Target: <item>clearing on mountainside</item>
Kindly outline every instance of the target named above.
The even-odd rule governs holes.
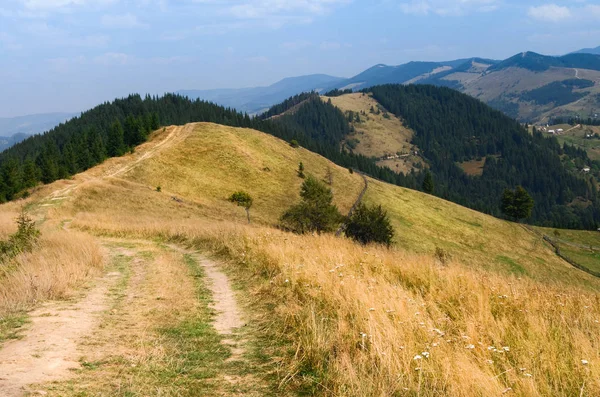
[[[370,157],[375,157],[380,160],[376,163],[380,166],[385,166],[397,172],[409,173],[418,163],[422,168],[425,164],[419,154],[419,149],[410,143],[412,139],[414,132],[403,125],[402,121],[393,114],[386,111],[370,94],[360,93],[355,93],[332,97],[321,97],[325,101],[331,100],[333,105],[341,109],[350,120],[350,111],[353,115],[351,122],[354,131],[345,139],[344,144],[348,150]]]

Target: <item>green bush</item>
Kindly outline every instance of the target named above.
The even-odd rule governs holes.
[[[7,241],[0,241],[0,261],[10,257],[13,257],[23,252],[27,252],[32,250],[39,237],[40,232],[36,227],[34,219],[31,219],[22,209],[16,220],[18,227],[17,232],[11,235]]]
[[[387,245],[391,245],[394,235],[394,231],[386,211],[380,206],[374,206],[370,207],[361,203],[357,207],[349,219],[346,230],[346,235],[362,244],[374,243],[378,243]]]

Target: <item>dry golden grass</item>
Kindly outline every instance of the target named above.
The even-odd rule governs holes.
[[[343,213],[349,210],[364,185],[360,176],[351,174],[345,169],[332,164],[324,158],[301,148],[295,149],[278,139],[253,130],[239,129],[207,123],[198,123],[190,130],[184,141],[163,150],[124,175],[127,180],[153,187],[161,186],[163,195],[175,195],[199,206],[207,214],[217,218],[241,220],[245,218],[245,211],[226,201],[233,192],[241,189],[246,190],[255,200],[250,214],[255,221],[272,224],[276,223],[281,213],[296,200],[303,180],[296,175],[299,162],[303,162],[306,174],[312,174],[324,180],[328,168],[332,170],[335,202]]]
[[[77,226],[98,232],[149,238],[159,236],[224,253],[233,260],[230,270],[235,277],[254,280],[251,289],[257,308],[266,303],[271,305],[270,328],[282,334],[278,337],[292,343],[296,355],[284,357],[289,385],[319,382],[318,391],[330,395],[394,395],[453,396],[498,395],[510,387],[515,396],[562,396],[600,394],[598,350],[600,346],[598,294],[559,283],[544,283],[472,269],[453,262],[443,266],[430,256],[421,256],[375,246],[366,248],[332,236],[297,236],[262,227],[245,227],[228,222],[180,221],[157,223],[150,219],[137,219],[125,224],[108,219],[88,218],[77,221]]]
[[[388,113],[389,118],[384,117],[383,111],[379,114],[370,113],[370,109],[384,109],[370,95],[359,93],[355,93],[334,97],[321,97],[325,101],[331,100],[333,104],[344,112],[351,111],[355,113],[363,112],[367,115],[360,114],[361,122],[351,122],[356,131],[348,136],[347,141],[355,139],[360,140],[353,152],[367,156],[379,158],[390,155],[394,155],[398,153],[411,154],[407,157],[379,161],[378,165],[388,167],[394,171],[408,173],[413,167],[413,163],[425,164],[420,157],[412,155],[418,148],[410,143],[412,139],[414,132],[408,128],[404,127],[401,121],[394,114]]]
[[[459,164],[459,165],[467,175],[475,176],[479,176],[483,175],[483,172],[486,160],[484,159],[477,161],[479,160],[473,160],[460,163]]]
[[[62,299],[67,297],[92,276],[98,274],[103,264],[103,259],[101,251],[95,239],[88,235],[77,232],[53,231],[44,233],[34,251],[29,253],[23,253],[3,264],[0,274],[0,313],[4,314],[30,308],[32,304],[49,299]]]
[[[310,153],[291,149],[285,143],[256,132],[209,125],[200,125],[136,166],[120,179],[75,178],[82,182],[58,208],[47,211],[49,220],[72,219],[71,228],[119,237],[157,239],[182,242],[229,257],[229,274],[247,288],[255,310],[263,311],[264,330],[275,340],[286,341],[280,361],[285,374],[281,383],[327,395],[369,396],[382,395],[460,396],[489,395],[549,396],[600,395],[600,328],[599,281],[563,263],[534,235],[520,227],[427,195],[371,180],[365,201],[386,207],[397,230],[396,247],[390,250],[379,246],[362,247],[348,240],[331,236],[296,236],[268,227],[295,199],[301,181],[294,175],[298,160],[304,162],[309,171],[323,176],[328,161]],[[360,178],[330,164],[335,172],[335,194],[342,210],[353,201],[361,186]],[[243,211],[224,201],[228,193],[241,188],[261,198],[253,209],[257,223],[245,227]],[[451,260],[443,265],[433,254],[438,247],[450,254]],[[103,175],[103,165],[86,175]],[[185,199],[182,204],[171,199],[172,194]],[[152,191],[160,183],[163,193]]]

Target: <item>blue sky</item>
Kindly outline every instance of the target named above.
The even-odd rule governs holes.
[[[181,89],[206,89],[268,85],[284,77],[316,73],[350,77],[375,64],[399,64],[412,60],[445,60],[475,56],[501,59],[526,50],[549,54],[561,54],[584,47],[600,46],[600,1],[570,0],[539,1],[497,0],[120,0],[1,0],[0,8],[0,117],[55,111],[78,111],[132,92],[159,93]]]

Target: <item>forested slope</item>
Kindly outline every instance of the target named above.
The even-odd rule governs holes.
[[[555,138],[546,138],[540,133],[529,134],[520,124],[477,100],[453,90],[429,86],[404,86],[391,85],[372,88],[373,95],[383,106],[404,119],[415,132],[414,143],[422,149],[436,177],[438,195],[482,211],[497,214],[498,201],[503,189],[521,185],[531,193],[536,203],[532,217],[533,222],[577,228],[593,228],[600,220],[597,192],[591,179],[568,172],[563,163],[567,158],[580,158],[588,160],[585,151],[568,146],[561,147]],[[477,159],[486,158],[482,177],[467,176],[455,163]],[[575,199],[582,200],[582,205],[573,204]]]

